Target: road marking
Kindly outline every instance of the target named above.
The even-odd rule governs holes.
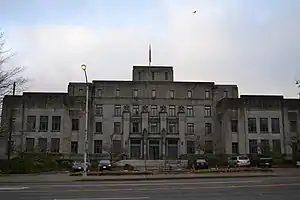
[[[64,199],[53,199],[56,200],[137,200],[146,199],[150,199],[150,197],[110,197],[104,198],[104,197],[102,198],[80,198]]]
[[[28,187],[0,187],[0,191],[9,191],[22,190],[30,188]]]

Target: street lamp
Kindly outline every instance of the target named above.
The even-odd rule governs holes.
[[[83,176],[87,176],[87,164],[88,146],[88,109],[89,93],[89,89],[87,73],[87,66],[84,64],[82,64],[81,67],[84,72],[85,76],[86,88],[86,95],[85,112],[85,135],[84,152],[84,171]]]

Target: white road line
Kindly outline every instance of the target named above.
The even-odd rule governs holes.
[[[22,190],[30,188],[28,187],[0,187],[0,191],[7,191]]]
[[[80,198],[64,199],[53,199],[56,200],[137,200],[146,199],[150,199],[150,197],[110,197],[104,198],[104,197],[102,198]]]

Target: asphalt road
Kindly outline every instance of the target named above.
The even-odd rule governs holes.
[[[0,184],[0,199],[11,200],[144,200],[197,200],[201,199],[210,200],[278,200],[286,199],[291,200],[300,200],[300,177],[273,177],[271,178],[243,178],[209,179],[203,180],[199,179],[189,180],[176,180],[154,181],[116,182],[75,182],[52,184],[43,183],[39,184],[12,184],[8,185]]]

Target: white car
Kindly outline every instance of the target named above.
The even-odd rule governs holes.
[[[240,155],[236,156],[233,156],[228,159],[228,162],[229,166],[234,167],[246,167],[250,166],[251,162],[250,163],[250,158],[246,155]]]
[[[300,168],[300,161],[297,161],[296,164],[297,167]]]

